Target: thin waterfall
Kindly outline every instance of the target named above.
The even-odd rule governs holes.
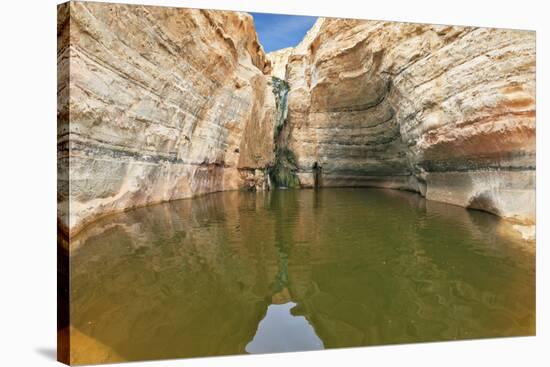
[[[296,188],[301,187],[296,172],[296,160],[293,153],[288,147],[289,127],[287,123],[288,115],[288,100],[289,86],[286,81],[276,77],[272,77],[272,90],[274,94],[276,103],[276,118],[274,130],[275,161],[274,165],[270,170],[270,176],[273,183],[276,187],[285,188]]]

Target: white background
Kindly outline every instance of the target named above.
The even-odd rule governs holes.
[[[56,35],[56,0],[11,0],[2,2],[0,25],[0,86],[2,95],[0,101],[0,243],[2,247],[0,270],[0,366],[55,366],[56,326]],[[313,364],[322,366],[347,365],[490,366],[550,365],[548,349],[550,345],[548,318],[549,305],[548,298],[548,229],[548,194],[544,191],[548,181],[549,137],[547,124],[549,79],[542,65],[550,65],[549,50],[549,10],[544,8],[546,1],[502,1],[462,0],[458,1],[386,0],[379,1],[341,0],[322,2],[318,0],[274,0],[270,1],[206,0],[155,1],[135,0],[122,2],[221,9],[420,22],[530,29],[537,30],[537,219],[537,337],[515,338],[332,350],[328,351],[252,356],[206,358],[131,364],[137,366],[272,366]]]

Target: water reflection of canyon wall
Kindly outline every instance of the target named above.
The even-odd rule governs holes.
[[[71,274],[72,356],[75,363],[98,362],[98,357],[82,346],[93,343],[103,361],[170,358],[244,353],[269,305],[275,303],[296,302],[292,314],[305,316],[327,348],[335,347],[534,334],[534,258],[526,247],[502,231],[502,220],[488,214],[426,201],[417,195],[396,191],[351,189],[261,192],[259,193],[229,192],[143,208],[105,218],[83,231],[71,244]]]
[[[252,336],[269,303],[269,280],[273,279],[277,271],[276,249],[262,246],[269,235],[265,229],[274,227],[272,217],[256,218],[249,216],[240,216],[239,212],[253,212],[262,201],[234,193],[222,196],[214,195],[195,200],[186,200],[144,208],[110,217],[91,227],[75,240],[76,249],[72,258],[72,292],[73,326],[86,334],[92,335],[111,348],[123,359],[137,360],[241,353]]]

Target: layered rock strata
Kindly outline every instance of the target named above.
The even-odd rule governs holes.
[[[247,189],[264,190],[270,187],[270,175],[281,186],[375,186],[415,191],[432,200],[488,211],[528,226],[535,224],[535,33],[527,31],[320,18],[299,45],[266,55],[259,44],[251,16],[245,13],[111,4],[73,2],[58,7],[58,84],[59,226],[62,232],[75,232],[99,216],[130,208],[224,190]],[[518,227],[530,238],[533,228]]]
[[[293,47],[286,48],[271,52],[266,55],[267,58],[271,63],[272,68],[270,74],[275,77],[282,80],[286,80],[286,66],[288,62],[288,57],[293,53],[294,49]]]
[[[295,157],[301,186],[312,187],[320,166],[323,186],[377,186],[417,191],[429,199],[487,211],[530,225],[535,223],[535,33],[530,31],[430,25],[342,19],[319,19],[302,43],[283,56],[268,54],[278,75],[284,75],[290,86],[288,123],[290,130],[289,147]]]
[[[88,222],[102,215],[152,203],[184,198],[216,191],[246,188],[264,189],[267,185],[264,171],[273,159],[273,122],[275,111],[275,99],[271,88],[270,64],[258,42],[252,17],[245,13],[98,3],[72,2],[58,8],[58,65],[60,71],[58,121],[59,189],[59,223],[63,230],[75,232]]]

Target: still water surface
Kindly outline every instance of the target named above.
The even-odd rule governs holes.
[[[535,331],[535,258],[533,246],[507,235],[502,220],[490,214],[427,201],[415,194],[377,189],[275,190],[269,193],[227,192],[138,209],[104,218],[80,234],[72,243],[71,266],[71,346],[73,363],[90,363],[249,353],[257,353],[506,336],[533,335]]]

